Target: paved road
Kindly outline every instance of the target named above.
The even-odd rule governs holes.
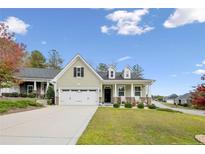
[[[11,114],[0,116],[0,144],[40,144],[64,144],[62,145],[69,144],[76,144],[77,140],[82,133],[86,127],[90,119],[91,119],[97,108],[97,106],[50,106],[45,108],[29,111]]]
[[[196,115],[205,116],[205,111],[201,110],[195,110],[187,109],[175,108],[167,106],[159,102],[155,101],[151,102],[157,106],[157,107],[164,108],[169,108],[174,110],[183,112],[184,113],[192,114]]]

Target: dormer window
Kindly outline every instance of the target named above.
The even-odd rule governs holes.
[[[130,79],[131,77],[131,72],[130,68],[126,67],[124,70],[123,77],[126,79]]]
[[[115,69],[112,67],[111,66],[108,70],[108,75],[109,79],[115,79]]]
[[[114,72],[113,71],[109,72],[111,73],[110,76],[112,79],[114,75]]]

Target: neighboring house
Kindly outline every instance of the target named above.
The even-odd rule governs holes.
[[[95,105],[101,103],[131,102],[151,102],[151,93],[150,88],[154,81],[155,80],[151,80],[140,78],[138,78],[136,74],[129,67],[125,67],[122,72],[117,72],[114,67],[110,66],[107,72],[98,72],[91,67],[80,55],[76,55],[59,73],[55,70],[49,69],[39,69],[25,68],[25,70],[19,72],[18,78],[23,81],[22,84],[20,84],[18,92],[26,92],[28,93],[36,90],[42,94],[45,94],[47,87],[48,89],[49,82],[54,85],[55,97],[55,104],[64,105]]]
[[[167,102],[168,103],[174,104],[175,100],[178,96],[179,95],[173,94],[170,95],[166,97],[164,97],[163,101]]]
[[[59,70],[52,69],[48,68],[21,68],[17,74],[15,76],[19,81],[20,79],[20,84],[10,88],[2,88],[1,91],[2,95],[4,93],[14,93],[27,94],[27,95],[35,91],[38,96],[44,96],[47,89],[49,85],[49,83],[59,72]]]
[[[180,96],[175,99],[175,103],[180,105],[185,104],[191,104],[192,103],[191,98],[191,93],[187,93],[185,94]]]
[[[96,72],[80,55],[76,55],[65,67],[51,82],[54,86],[55,94],[55,100],[56,104],[65,105],[73,105],[77,104],[88,105],[98,104],[99,102],[103,103],[130,102],[140,102],[140,101],[144,102],[147,100],[151,103],[151,94],[150,87],[155,80],[141,79],[143,78],[137,78],[136,74],[127,66],[122,72],[117,72],[113,66],[109,67],[107,72]]]

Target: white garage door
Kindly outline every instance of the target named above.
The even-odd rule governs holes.
[[[62,105],[97,105],[98,103],[98,90],[96,89],[61,89],[59,95],[59,104]]]

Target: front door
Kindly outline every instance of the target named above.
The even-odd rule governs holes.
[[[111,101],[111,88],[105,88],[104,91],[104,102],[106,102],[110,103]]]

